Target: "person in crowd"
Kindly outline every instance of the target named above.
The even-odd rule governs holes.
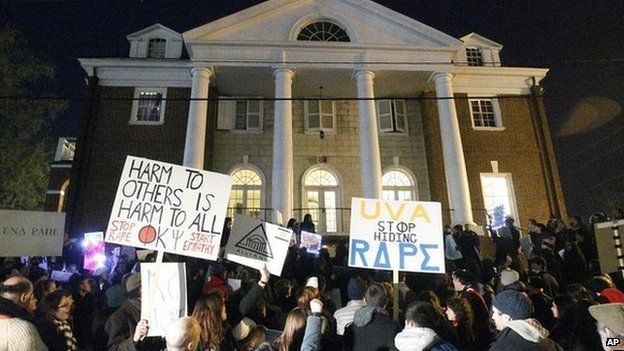
[[[612,350],[621,349],[621,343],[624,342],[624,303],[610,303],[606,304],[589,306],[589,312],[593,318],[597,321],[597,327],[601,340],[601,344],[604,350]],[[619,340],[618,345],[613,345],[615,340]]]
[[[366,305],[357,310],[354,315],[354,320],[352,324],[346,328],[344,336],[346,349],[350,351],[353,350],[361,351],[374,350],[376,351],[389,350],[394,346],[394,338],[400,331],[401,327],[399,323],[391,318],[386,310],[389,300],[389,296],[385,288],[381,284],[375,283],[371,283],[368,287],[364,297]]]
[[[215,289],[198,299],[193,310],[192,317],[198,321],[201,328],[199,349],[203,351],[229,351],[236,349],[236,343],[227,320],[227,312],[225,302],[225,298],[221,290]]]
[[[65,290],[58,290],[45,296],[39,304],[36,314],[36,322],[37,328],[42,339],[50,351],[75,351],[79,349],[78,344],[70,324],[71,314],[73,306],[73,299],[70,292]]]
[[[597,258],[597,252],[594,238],[587,229],[580,216],[572,216],[569,220],[570,225],[569,234],[571,236],[575,239],[583,255],[587,262],[589,262]]]
[[[293,286],[291,281],[287,279],[281,279],[276,282],[274,286],[275,302],[282,312],[289,311],[296,306],[295,305],[293,290]]]
[[[36,308],[37,301],[34,296],[32,283],[24,277],[16,276],[7,279],[0,284],[0,350],[21,351],[47,351],[48,349],[41,338],[32,320],[30,315]]]
[[[587,266],[585,258],[578,245],[574,237],[567,237],[565,243],[565,250],[563,254],[563,258],[561,274],[562,282],[564,285],[568,285],[572,283],[583,283],[587,278]]]
[[[498,289],[498,293],[505,290],[509,290],[526,291],[527,289],[526,285],[520,280],[520,274],[516,271],[510,268],[506,268],[500,272],[500,279]]]
[[[91,279],[87,277],[80,277],[76,282],[72,295],[75,307],[73,315],[74,335],[81,347],[84,348],[88,345],[90,345],[92,340],[91,335],[91,330],[94,320],[94,313],[95,305],[93,290],[93,283]]]
[[[547,265],[545,260],[541,257],[535,257],[529,261],[530,271],[529,276],[536,276],[542,279],[544,285],[543,292],[547,295],[551,297],[555,297],[559,290],[559,284],[556,278],[552,275],[547,272]]]
[[[442,322],[444,317],[438,313],[430,303],[424,302],[414,302],[408,308],[406,312],[405,323],[405,328],[401,332],[397,334],[394,340],[395,346],[399,351],[460,351],[453,344],[443,338],[441,335],[444,328]]]
[[[446,308],[445,312],[449,321],[456,332],[457,338],[457,345],[461,351],[478,351],[476,343],[476,337],[473,326],[474,324],[474,316],[470,305],[466,300],[459,298],[451,298],[446,303]]]
[[[299,224],[295,218],[290,218],[287,224],[286,228],[291,230],[293,234],[293,238],[295,239],[294,245],[299,245],[297,244],[301,242]]]
[[[446,225],[444,228],[444,241],[445,255],[447,267],[447,271],[452,271],[457,268],[458,264],[463,257],[461,252],[458,246],[450,226]]]
[[[543,279],[539,276],[529,276],[529,289],[528,294],[534,306],[534,318],[538,320],[543,327],[550,331],[553,330],[556,321],[553,312],[553,300],[551,297],[544,293],[544,285]]]
[[[588,281],[586,285],[590,290],[593,295],[595,301],[602,303],[624,303],[624,294],[614,286],[613,282],[609,279],[604,276],[596,276]]]
[[[489,344],[492,338],[489,327],[490,321],[490,313],[486,305],[484,300],[476,287],[476,280],[472,274],[465,270],[459,270],[452,273],[452,280],[455,291],[458,292],[459,297],[466,300],[470,304],[474,317],[474,329],[476,336],[476,344],[481,347],[484,347]]]
[[[481,260],[478,235],[471,229],[471,225],[468,223],[464,230],[461,225],[456,225],[454,229],[458,233],[455,240],[463,258],[461,262],[462,267],[472,272],[477,276],[481,274],[479,268]]]
[[[300,231],[303,231],[311,233],[315,233],[315,226],[312,219],[312,215],[308,213],[304,217],[303,221],[300,225]]]
[[[505,225],[497,230],[493,239],[496,245],[496,261],[505,261],[506,256],[510,256],[513,260],[515,256],[517,256],[520,245],[520,233],[514,224],[515,220],[508,216],[505,220]]]
[[[108,255],[105,264],[106,265],[109,276],[111,275],[117,266],[119,262],[123,260],[123,258],[121,255],[121,246],[115,245],[110,247],[110,255]]]
[[[276,351],[284,351],[299,350],[301,345],[303,342],[303,337],[305,330],[306,319],[308,314],[304,308],[297,307],[288,313],[282,334],[278,338],[275,343]]]
[[[50,279],[42,279],[37,282],[34,287],[34,292],[35,298],[39,301],[46,295],[57,290],[58,290],[58,288],[57,284],[54,280]]]
[[[520,351],[549,351],[558,350],[563,351],[564,349],[548,337],[549,333],[546,329],[541,326],[537,320],[530,318],[533,314],[533,306],[527,294],[512,290],[508,290],[500,293],[494,298],[492,318],[496,328],[499,332],[494,343],[489,347],[489,351],[515,350]]]
[[[232,226],[233,224],[233,219],[230,217],[226,217],[224,223],[223,229],[221,234],[220,247],[220,257],[224,257],[225,249],[229,240],[230,235]]]
[[[267,342],[267,330],[262,326],[256,326],[251,328],[247,334],[238,342],[239,346],[239,351],[254,351],[264,343]]]
[[[167,351],[194,351],[197,349],[199,342],[201,329],[197,320],[191,317],[183,317],[174,321],[167,327],[166,336],[165,336]]]
[[[298,294],[297,301],[297,307],[307,310],[309,307],[309,302],[314,299],[319,298],[319,291],[317,287],[311,286],[306,286],[301,288]],[[316,277],[313,278],[317,279]]]
[[[215,289],[220,290],[223,294],[226,301],[228,301],[230,296],[233,292],[231,287],[227,283],[227,268],[225,264],[221,263],[217,263],[216,265],[212,266],[211,274],[208,282],[205,283],[202,292],[205,295],[211,291]]]
[[[336,311],[333,315],[337,324],[337,335],[343,335],[346,326],[353,322],[354,316],[356,311],[365,305],[364,296],[366,292],[367,286],[365,281],[358,277],[354,277],[349,280],[348,287],[348,293],[349,301],[346,306]]]
[[[553,331],[551,337],[567,351],[595,350],[600,348],[600,336],[596,328],[596,323],[589,313],[589,308],[598,303],[584,299],[579,301],[573,302],[571,306],[564,312],[561,315],[556,326]]]

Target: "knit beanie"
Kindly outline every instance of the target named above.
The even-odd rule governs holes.
[[[358,278],[351,278],[349,281],[347,290],[349,299],[352,300],[361,300],[364,296],[367,288],[366,284],[362,279]]]
[[[519,281],[520,277],[519,273],[517,271],[507,268],[503,270],[502,270],[500,274],[500,281],[501,285],[506,286],[510,285],[518,281]]]
[[[492,305],[495,307],[502,313],[509,315],[514,320],[521,320],[530,318],[534,312],[533,304],[527,294],[513,290],[506,290],[495,296]]]

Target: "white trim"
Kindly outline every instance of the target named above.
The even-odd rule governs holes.
[[[72,164],[51,164],[50,167],[53,168],[72,168]]]
[[[412,194],[412,201],[420,201],[420,194],[418,186],[418,180],[414,173],[410,169],[405,166],[397,164],[393,164],[384,168],[382,171],[382,177],[381,181],[382,185],[382,195],[384,190],[398,190],[398,188],[404,188],[402,187],[393,187],[390,189],[384,189],[383,180],[383,176],[387,173],[393,171],[397,171],[405,174],[411,181],[413,185],[409,189]],[[408,187],[405,187],[407,191]]]
[[[597,229],[610,228],[615,226],[619,226],[617,227],[624,225],[624,219],[619,220],[606,222],[596,223],[595,226]]]
[[[301,179],[301,201],[302,205],[301,208],[308,208],[308,204],[307,191],[315,191],[319,192],[319,207],[322,202],[324,206],[324,197],[320,198],[325,191],[334,191],[336,198],[335,208],[342,208],[342,182],[338,173],[335,168],[327,164],[316,164],[309,167],[304,173]],[[328,172],[333,175],[337,182],[337,186],[306,186],[305,180],[308,175],[317,170],[323,170]],[[341,228],[343,227],[344,219],[341,211],[336,210],[336,232],[327,232],[330,233],[340,233]],[[322,229],[327,230],[326,223],[320,224],[320,218],[316,218],[319,222],[316,228],[318,233]]]
[[[245,170],[246,169],[254,171],[260,178],[262,184],[259,188],[260,192],[260,208],[265,208],[266,192],[266,188],[267,184],[265,175],[259,167],[253,164],[249,163],[241,163],[243,164],[238,164],[232,167],[227,173],[228,175],[233,176],[237,172],[241,170]],[[233,190],[235,186],[237,187],[240,185],[233,185],[232,186]],[[247,195],[243,194],[244,200],[246,200],[246,196]],[[229,198],[228,200],[228,208],[229,206]],[[247,190],[246,188],[242,190]]]
[[[333,134],[337,132],[337,125],[336,106],[335,101],[331,101],[332,109],[332,128],[323,128],[323,118],[329,115],[328,113],[324,113],[322,109],[322,102],[328,100],[304,100],[304,130],[306,134],[314,134],[323,131],[329,134]],[[309,128],[309,114],[308,105],[310,102],[314,102],[318,103],[319,113],[318,112],[319,120],[319,128]]]
[[[130,121],[129,119],[129,124],[136,125],[163,125],[165,121],[165,111],[166,107],[167,87],[136,87],[134,93]],[[137,115],[138,111],[140,94],[144,92],[162,93],[160,108],[160,115],[158,121],[137,121]]]
[[[480,183],[482,199],[485,207],[485,195],[483,185],[483,179],[488,177],[495,178],[504,178],[507,182],[507,186],[510,199],[510,203],[512,215],[516,222],[517,223],[521,223],[519,216],[518,208],[513,181],[512,173],[506,172],[500,172],[498,173],[479,173],[480,177]]]
[[[298,21],[295,24],[291,29],[289,36],[289,40],[297,41],[297,38],[300,31],[308,25],[317,22],[323,21],[330,22],[339,27],[345,31],[349,37],[350,41],[348,42],[357,42],[355,34],[344,22],[335,17],[331,16],[315,14],[311,14],[302,18]]]
[[[497,96],[489,97],[470,98],[470,94],[468,100],[468,106],[470,113],[471,125],[473,130],[478,131],[501,131],[506,129],[503,124],[501,112]],[[474,112],[472,108],[472,101],[490,101],[492,105],[494,119],[495,121],[495,127],[483,126],[475,126]]]
[[[61,190],[48,190],[46,193],[46,194],[51,195],[59,195],[63,196],[65,195],[65,191]]]

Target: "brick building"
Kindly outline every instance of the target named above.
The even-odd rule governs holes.
[[[105,229],[125,155],[134,155],[233,175],[234,181],[229,210],[272,220],[278,210],[285,219],[311,213],[320,232],[338,234],[348,232],[350,198],[354,196],[442,202],[446,223],[487,222],[487,212],[497,221],[509,214],[522,221],[565,213],[565,206],[539,86],[548,69],[505,67],[499,60],[502,45],[474,33],[457,39],[369,0],[270,0],[181,34],[159,23],[129,35],[129,58],[100,58],[78,59],[88,75],[87,98],[76,154],[69,212],[71,235]]]

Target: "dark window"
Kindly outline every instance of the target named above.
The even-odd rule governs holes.
[[[350,42],[350,38],[344,29],[334,23],[327,21],[319,21],[310,24],[301,29],[297,37],[297,41],[312,41],[335,42]]]

